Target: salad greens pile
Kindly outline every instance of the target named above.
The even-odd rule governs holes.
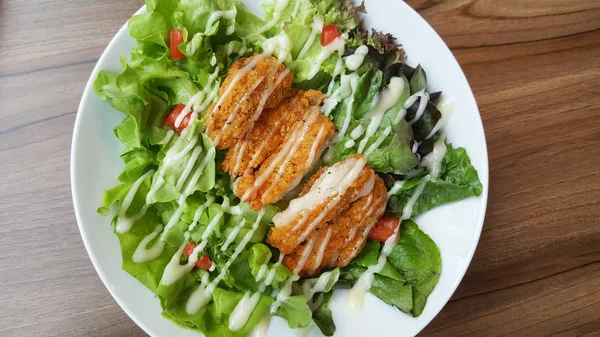
[[[128,22],[129,33],[139,43],[128,58],[121,57],[123,71],[118,74],[102,70],[93,85],[96,94],[126,116],[113,132],[125,147],[120,156],[126,166],[118,177],[120,184],[106,191],[98,212],[104,215],[114,214],[115,232],[121,244],[123,268],[157,295],[163,310],[163,316],[184,327],[202,332],[208,336],[247,336],[276,299],[272,294],[282,289],[293,273],[276,262],[278,252],[264,243],[272,218],[280,209],[270,204],[258,213],[237,198],[231,188],[231,178],[219,168],[225,152],[216,150],[210,138],[203,133],[204,121],[201,113],[182,140],[164,124],[165,116],[178,104],[187,104],[200,90],[211,99],[199,109],[204,113],[214,99],[230,65],[238,59],[261,51],[264,40],[284,33],[292,39],[292,48],[284,63],[294,74],[294,87],[321,90],[330,96],[338,94],[339,103],[331,109],[330,117],[338,128],[354,129],[368,122],[368,113],[381,91],[388,86],[392,77],[399,77],[406,83],[399,101],[385,113],[375,133],[365,140],[365,148],[377,143],[366,157],[368,164],[383,177],[389,187],[402,178],[407,181],[390,196],[386,211],[399,217],[420,183],[425,185],[413,208],[413,216],[425,212],[439,205],[482,194],[482,186],[465,150],[448,144],[438,179],[423,181],[428,171],[420,165],[422,158],[431,152],[441,133],[434,128],[443,116],[435,104],[440,93],[431,94],[420,119],[411,125],[419,106],[419,99],[406,109],[406,116],[397,121],[398,114],[410,96],[427,91],[427,78],[424,68],[405,65],[403,52],[389,34],[364,32],[360,20],[361,7],[334,0],[280,0],[264,4],[264,19],[254,15],[236,0],[146,0],[147,12],[133,17]],[[383,270],[375,275],[371,293],[409,315],[419,316],[441,273],[441,259],[438,247],[411,219],[401,223],[400,239]],[[313,321],[328,336],[334,333],[335,325],[327,305],[334,288],[351,286],[369,266],[376,264],[382,244],[370,239],[361,253],[346,267],[327,272],[328,281],[319,294],[303,294],[301,283],[316,284],[317,279],[294,281],[291,294],[274,313],[287,320],[291,328],[306,326]],[[199,242],[209,226],[214,226],[203,252],[211,258],[215,271],[194,269],[171,283],[163,281],[163,271],[173,258],[185,265],[188,259],[179,249],[188,241]],[[314,16],[321,17],[325,25],[333,25],[346,34],[345,55],[333,53],[321,65],[315,77],[310,72],[323,48],[318,39],[308,45]],[[232,332],[228,324],[232,312],[245,293],[260,291],[261,266],[266,265],[275,270],[273,281],[262,293],[244,328]],[[335,142],[323,160],[324,165],[340,161],[359,152],[359,142],[348,132]],[[190,310],[188,300],[203,280],[209,283],[221,275],[211,301],[197,311]],[[168,163],[164,158],[176,146],[196,147],[201,159],[194,164],[192,150],[179,160],[193,163],[193,167]],[[341,67],[341,58],[353,54],[363,44],[369,48],[363,64],[354,71]],[[169,34],[172,29],[181,29],[185,41],[177,47],[186,57],[173,62],[169,47]],[[148,248],[162,239],[164,248],[154,259],[141,261],[136,252],[144,239]],[[351,92],[343,94],[340,73],[356,76]],[[216,11],[235,11],[232,19],[210,17]],[[186,185],[190,169],[200,175]],[[235,250],[246,238],[247,243],[240,252]],[[233,243],[226,241],[235,230]]]

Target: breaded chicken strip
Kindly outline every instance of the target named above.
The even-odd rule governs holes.
[[[302,277],[308,277],[319,273],[323,268],[344,267],[363,249],[368,233],[379,218],[384,213],[387,201],[387,190],[382,179],[377,177],[370,193],[354,202],[348,208],[332,221],[313,232],[306,241],[301,244],[283,259],[283,264],[291,270],[297,273]]]
[[[209,108],[206,119],[207,133],[213,140],[217,149],[226,149],[233,146],[240,140],[252,129],[262,110],[278,106],[281,101],[292,93],[291,88],[293,77],[292,73],[282,65],[278,63],[276,58],[263,54],[255,54],[254,56],[238,60],[230,68],[228,74],[219,90],[219,99]]]
[[[305,241],[314,230],[325,226],[349,208],[350,204],[360,198],[369,194],[373,187],[376,175],[372,169],[367,166],[363,155],[355,155],[330,167],[322,168],[310,178],[307,185],[299,197],[291,201],[287,209],[275,215],[273,219],[274,225],[268,235],[268,242],[279,249],[283,254],[289,254],[301,243]]]
[[[320,266],[323,267],[342,267],[348,265],[353,258],[362,250],[366,242],[368,234],[380,217],[384,214],[387,203],[387,189],[383,180],[378,175],[372,192],[364,203],[359,204],[355,203],[355,207],[351,207],[348,212],[337,219],[334,225],[336,237],[342,237],[345,239],[336,242],[332,242],[332,250],[340,253],[336,261]],[[339,235],[343,233],[348,235]]]
[[[262,163],[257,171],[243,176],[237,179],[234,186],[234,192],[244,201],[248,202],[256,211],[265,205],[279,201],[285,194],[297,186],[305,175],[318,160],[322,152],[331,141],[335,133],[335,125],[319,111],[318,106],[312,106],[305,114],[302,119],[296,122],[286,133],[283,141],[279,148]]]
[[[265,110],[261,115],[255,124],[254,129],[250,132],[239,142],[227,152],[226,157],[222,164],[222,168],[232,176],[237,177],[242,175],[251,173],[264,161],[273,153],[278,149],[296,122],[300,120],[311,107],[319,106],[326,98],[320,91],[312,90],[307,91],[298,91],[292,96],[284,101],[276,108]]]

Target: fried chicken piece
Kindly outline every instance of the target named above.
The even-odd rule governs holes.
[[[258,170],[245,175],[237,179],[234,185],[234,192],[244,201],[248,202],[253,209],[257,210],[265,205],[279,201],[285,194],[296,187],[305,175],[318,160],[322,152],[331,141],[335,133],[335,126],[330,119],[323,115],[317,106],[313,106],[286,132],[283,142],[276,151],[271,154],[260,166]]]
[[[273,219],[274,225],[268,235],[268,242],[279,249],[283,254],[289,254],[301,243],[305,241],[315,230],[325,226],[349,208],[350,204],[360,198],[369,194],[373,187],[376,175],[373,170],[366,165],[366,159],[361,155],[355,155],[330,167],[322,168],[310,178],[307,184],[299,197],[291,201],[287,209],[275,215]]]
[[[383,214],[387,203],[387,190],[382,179],[376,176],[372,190],[365,196],[352,203],[349,207],[332,221],[319,229],[315,229],[308,239],[299,245],[289,254],[284,257],[283,264],[291,270],[303,277],[308,277],[316,275],[324,268],[343,267],[349,264],[352,259],[361,251],[365,244],[369,231]]]
[[[291,87],[293,76],[291,72],[282,65],[278,63],[276,58],[262,54],[255,54],[254,56],[240,59],[231,66],[227,76],[219,89],[219,99],[209,108],[206,119],[207,133],[214,142],[217,149],[226,149],[233,146],[251,130],[263,110],[276,107],[284,99],[293,93]]]
[[[306,91],[296,91],[294,95],[284,101],[276,108],[265,110],[261,115],[255,124],[254,129],[250,132],[239,142],[227,152],[225,159],[220,166],[233,177],[236,177],[253,172],[256,168],[272,154],[276,151],[283,142],[285,137],[296,122],[300,120],[311,107],[319,106],[326,98],[320,91],[312,90]]]

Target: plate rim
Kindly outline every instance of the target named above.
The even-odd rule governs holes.
[[[76,164],[77,160],[76,156],[77,140],[80,136],[82,120],[80,117],[91,96],[95,95],[93,91],[93,84],[105,60],[109,58],[109,50],[113,49],[122,36],[129,33],[127,26],[128,18],[110,41],[98,59],[85,86],[76,115],[71,142],[70,165],[69,164],[71,195],[77,224],[86,252],[103,284],[112,297],[132,321],[148,334],[153,335],[150,328],[130,309],[125,305],[123,300],[110,287],[108,277],[99,265],[97,257],[91,253],[88,234],[84,229],[78,190],[76,186],[77,176]],[[478,173],[483,189],[481,195],[476,198],[482,198],[480,215],[477,220],[476,237],[473,241],[473,247],[469,250],[469,254],[454,283],[449,291],[441,298],[441,304],[429,321],[417,330],[417,335],[435,319],[446,305],[462,281],[470,265],[479,244],[487,210],[489,189],[489,160],[485,130],[478,105],[470,85],[462,68],[448,46],[431,25],[413,8],[401,0],[389,0],[398,2],[414,15],[424,24],[425,29],[429,29],[441,43],[451,56],[448,61],[452,62],[460,71],[461,80],[466,84],[465,97],[477,112],[478,121],[483,139],[481,164],[483,167],[478,168]],[[130,18],[146,11],[145,3]]]

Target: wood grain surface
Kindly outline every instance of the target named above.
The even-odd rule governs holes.
[[[453,51],[468,78],[480,108],[487,137],[490,162],[490,189],[487,216],[477,253],[460,287],[438,317],[423,331],[421,336],[600,336],[600,0],[413,0],[408,1],[438,32]],[[90,72],[110,39],[143,2],[139,0],[34,0],[26,1],[2,0],[0,8],[0,336],[144,336],[143,332],[125,315],[105,289],[90,262],[79,235],[72,206],[69,179],[70,144],[77,107]]]

